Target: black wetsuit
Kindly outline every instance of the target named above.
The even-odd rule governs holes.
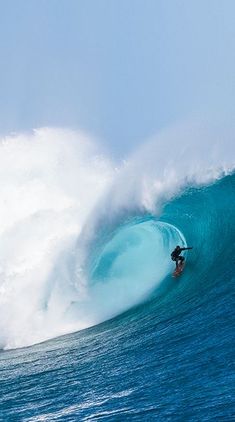
[[[182,251],[192,249],[192,247],[182,248],[178,247],[177,246],[171,254],[171,259],[176,262],[176,268],[178,268],[178,264],[180,260],[180,264],[182,265],[185,259],[182,255],[181,257],[180,255]]]

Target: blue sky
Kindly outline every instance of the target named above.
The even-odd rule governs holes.
[[[230,0],[28,0],[0,0],[0,134],[6,134],[13,131],[29,130],[41,126],[59,126],[86,130],[102,140],[116,156],[124,155],[153,134],[192,113],[197,114],[223,110],[223,114],[234,112],[235,82],[235,1]]]

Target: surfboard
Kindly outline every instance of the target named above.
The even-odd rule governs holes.
[[[172,275],[173,277],[177,277],[181,275],[184,269],[185,265],[184,262],[181,266],[180,264],[177,269],[176,268]]]

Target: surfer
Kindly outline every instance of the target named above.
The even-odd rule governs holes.
[[[184,257],[180,255],[182,251],[192,249],[192,247],[181,248],[178,244],[171,254],[171,259],[176,262],[176,269],[180,268],[179,267],[179,260],[180,262],[180,266],[182,266],[185,259]]]

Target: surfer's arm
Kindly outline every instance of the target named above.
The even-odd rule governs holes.
[[[181,251],[185,250],[189,250],[194,248],[192,247],[187,247],[185,248],[181,248]]]

